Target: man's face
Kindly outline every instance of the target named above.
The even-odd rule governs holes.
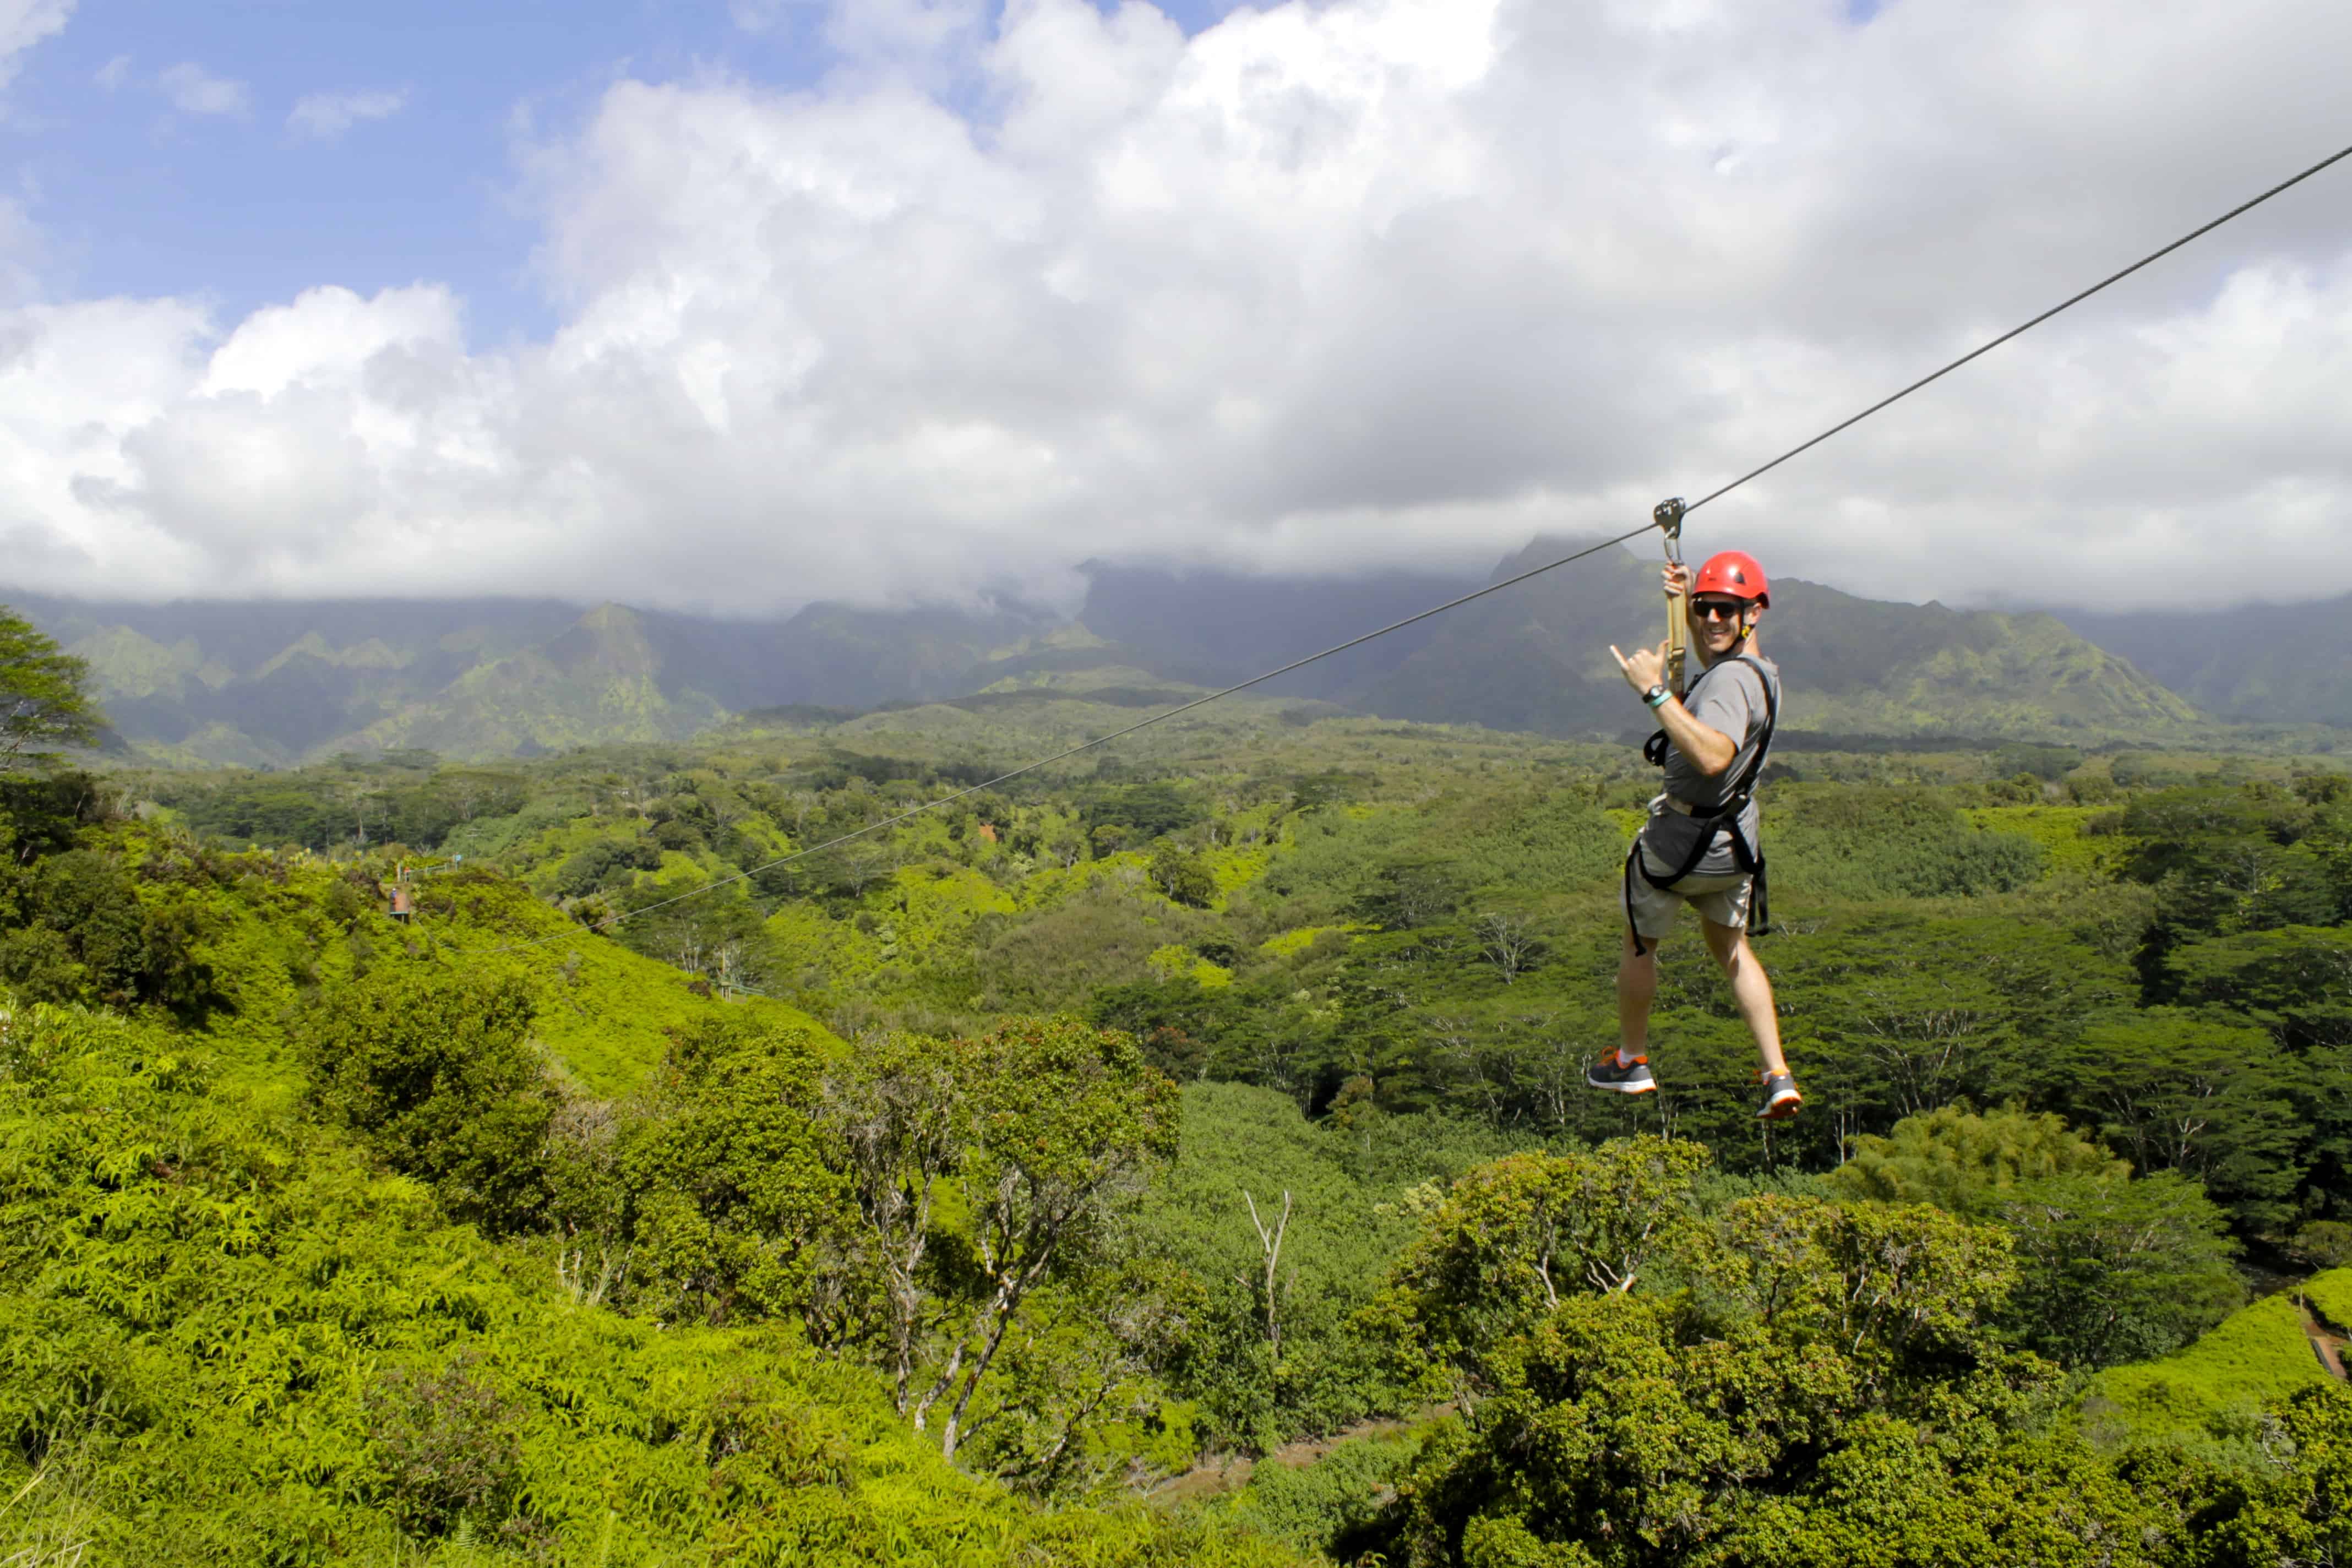
[[[1746,601],[1724,595],[1707,595],[1696,597],[1692,603],[1693,618],[1702,645],[1713,655],[1727,655],[1738,646],[1743,632],[1743,616],[1749,608]]]

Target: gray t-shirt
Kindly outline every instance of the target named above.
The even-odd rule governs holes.
[[[1704,671],[1683,701],[1696,721],[1734,740],[1738,747],[1729,768],[1722,775],[1710,777],[1670,745],[1664,772],[1664,794],[1702,808],[1715,806],[1746,772],[1763,742],[1768,715],[1765,681],[1769,676],[1774,703],[1782,694],[1777,664],[1753,653],[1739,658],[1725,658]],[[1727,829],[1718,832],[1710,851],[1693,871],[1696,876],[1726,876],[1738,869]],[[1752,797],[1738,821],[1750,844],[1759,842],[1759,812]],[[1669,875],[1677,868],[1645,852],[1645,858],[1658,876]],[[1654,815],[1669,809],[1660,804],[1654,805]]]

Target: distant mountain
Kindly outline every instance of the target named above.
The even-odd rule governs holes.
[[[1411,616],[1478,586],[1476,575],[1396,572],[1321,579],[1253,577],[1205,569],[1185,572],[1095,564],[1088,567],[1089,591],[1077,620],[1090,632],[1142,654],[1140,661],[1167,677],[1213,686],[1230,684]],[[1271,684],[1265,689],[1274,694],[1342,700],[1368,689],[1427,646],[1444,623],[1443,618],[1403,629]]]
[[[92,668],[102,704],[120,736],[160,763],[277,766],[350,750],[422,746],[454,756],[518,755],[587,742],[680,739],[735,710],[796,702],[862,707],[968,692],[1033,658],[1067,658],[1068,634],[1047,617],[1017,612],[873,611],[819,605],[781,622],[727,621],[606,605],[589,610],[551,601],[319,602],[95,604],[16,594],[6,599]]]
[[[803,705],[857,709],[1045,685],[1115,689],[1124,700],[1165,681],[1230,682],[1423,607],[1467,585],[1446,577],[1408,574],[1310,583],[1097,566],[1085,609],[1071,622],[1020,607],[870,609],[820,603],[781,621],[736,621],[606,605],[589,610],[548,600],[104,604],[0,594],[93,668],[101,700],[118,732],[145,756],[165,763],[278,766],[346,751],[415,746],[455,756],[525,755],[585,742],[680,739],[731,712]],[[1415,631],[1308,671],[1276,690],[1331,697],[1394,667],[1426,637]]]
[[[2352,727],[2352,594],[2331,600],[2286,607],[2258,605],[2207,613],[2147,612],[2124,616],[2063,611],[2059,615],[2076,633],[2123,656],[2166,685],[2221,717],[2242,721],[2313,722]]]
[[[850,710],[952,698],[1001,708],[1048,688],[1134,706],[1171,685],[1225,685],[1415,614],[1475,586],[1475,580],[1423,572],[1306,581],[1095,564],[1086,603],[1073,620],[1016,605],[870,609],[816,604],[782,620],[747,621],[537,600],[109,605],[0,594],[91,665],[115,730],[142,754],[162,763],[284,765],[351,749],[425,748],[455,757],[517,755],[592,742],[677,740],[737,713],[804,706]],[[1780,580],[1764,642],[1790,675],[1790,728],[1816,732],[2168,738],[2200,717],[2163,675],[2231,718],[2352,720],[2352,647],[2339,646],[2315,684],[2326,699],[2306,713],[2314,682],[2267,615],[2060,619],[1874,602],[1800,580]],[[1311,667],[1266,689],[1392,717],[1612,737],[1641,726],[1606,647],[1656,641],[1662,616],[1654,561],[1620,547]],[[1570,552],[1577,542],[1546,538],[1495,569],[1494,582]],[[2316,620],[2342,646],[2341,614]]]
[[[529,755],[591,742],[677,741],[725,719],[727,710],[714,697],[665,677],[665,664],[647,635],[645,616],[619,605],[605,605],[590,611],[556,637],[504,658],[474,666],[441,690],[323,747],[329,751],[418,748],[457,756]]]
[[[557,636],[580,616],[579,607],[547,600],[184,603],[152,605],[88,603],[16,594],[7,601],[92,667],[104,708],[119,734],[152,754],[171,761],[269,765],[295,761],[437,694],[468,671]]]

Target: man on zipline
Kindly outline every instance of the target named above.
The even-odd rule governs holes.
[[[1757,648],[1757,626],[1769,603],[1769,583],[1759,563],[1742,552],[1726,552],[1706,561],[1694,580],[1680,563],[1666,567],[1665,592],[1686,602],[1693,645],[1706,668],[1685,700],[1665,685],[1666,645],[1626,655],[1612,646],[1627,682],[1659,716],[1663,727],[1645,752],[1664,769],[1664,784],[1624,868],[1624,900],[1628,928],[1616,982],[1622,1042],[1587,1072],[1590,1086],[1628,1094],[1650,1093],[1657,1088],[1646,1058],[1647,1025],[1657,985],[1656,943],[1669,932],[1681,902],[1696,906],[1708,949],[1724,971],[1761,1058],[1764,1121],[1794,1115],[1802,1100],[1783,1057],[1771,987],[1747,939],[1752,901],[1759,931],[1768,921],[1754,787],[1770,742],[1781,694],[1779,670]]]

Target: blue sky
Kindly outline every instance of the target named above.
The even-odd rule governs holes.
[[[774,87],[814,82],[832,64],[817,36],[818,6],[774,5],[777,24],[740,26],[726,0],[81,0],[63,30],[24,58],[0,141],[43,247],[38,271],[51,298],[197,296],[231,320],[319,284],[341,284],[363,293],[422,280],[449,283],[466,299],[476,342],[541,336],[555,324],[527,272],[536,224],[514,201],[517,124],[560,133],[615,79],[688,79],[719,71]],[[298,103],[319,95],[397,95],[399,109],[328,137],[289,125]],[[1160,8],[1192,32],[1231,7],[1218,0],[1178,0]]]

